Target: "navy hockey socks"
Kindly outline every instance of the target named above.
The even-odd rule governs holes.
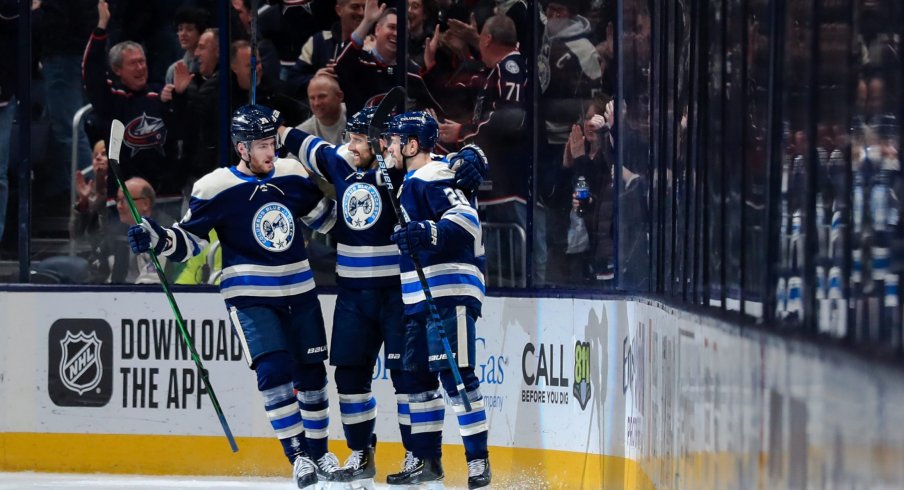
[[[364,450],[371,444],[371,438],[375,428],[376,410],[376,402],[371,392],[357,394],[339,394],[341,419],[348,447],[353,450]]]
[[[410,407],[409,399],[410,395],[396,393],[397,403],[397,415],[400,433],[403,446],[406,450],[410,450],[411,446],[411,430]]]
[[[457,417],[467,460],[488,458],[488,426],[483,397],[478,390],[466,392],[472,409],[467,412],[460,396],[452,397],[452,405]]]
[[[307,449],[302,418],[292,384],[287,383],[277,387],[261,390],[268,418],[277,436],[290,463],[292,463],[299,454],[305,453]]]
[[[328,450],[329,402],[327,396],[327,390],[325,386],[321,390],[299,391],[297,395],[298,401],[301,407],[301,417],[303,421],[309,456],[315,461],[319,460]]]
[[[419,458],[441,458],[441,450],[442,430],[445,412],[444,399],[438,390],[426,391],[409,395],[411,439],[411,451]]]

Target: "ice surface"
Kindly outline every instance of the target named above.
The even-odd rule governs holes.
[[[289,477],[283,478],[237,477],[195,477],[88,474],[58,474],[23,472],[0,472],[0,490],[45,489],[150,490],[194,489],[287,490],[298,489]],[[388,489],[389,485],[377,484],[375,489],[382,490]],[[454,487],[445,487],[450,490]]]

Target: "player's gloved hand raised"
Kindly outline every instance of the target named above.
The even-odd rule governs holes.
[[[459,151],[450,155],[449,160],[449,168],[455,172],[456,185],[463,190],[471,192],[476,191],[482,182],[486,179],[488,172],[488,161],[482,149],[475,145],[466,145]]]
[[[142,253],[152,249],[159,255],[165,247],[166,243],[166,231],[159,225],[147,217],[143,217],[140,223],[129,227],[128,232],[128,239],[130,247],[135,254]]]
[[[423,221],[409,222],[405,228],[397,228],[391,236],[391,240],[396,243],[403,254],[410,255],[418,252],[436,250],[442,248],[442,239],[441,230],[437,227],[435,222],[428,220]]]

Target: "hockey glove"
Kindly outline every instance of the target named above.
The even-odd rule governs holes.
[[[463,190],[470,192],[476,191],[482,182],[486,179],[488,172],[488,161],[482,149],[475,145],[467,145],[459,151],[451,155],[449,159],[449,168],[455,172],[456,185]]]
[[[147,217],[143,217],[141,223],[129,227],[128,232],[128,239],[130,247],[135,254],[143,253],[152,248],[158,256],[165,249],[167,234],[165,229]]]
[[[391,236],[391,240],[396,243],[403,254],[410,255],[420,252],[437,250],[442,247],[442,237],[439,229],[433,221],[425,221],[409,222],[406,228],[398,228]]]

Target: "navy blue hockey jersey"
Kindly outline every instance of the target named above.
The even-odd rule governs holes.
[[[270,174],[263,178],[243,174],[234,167],[215,169],[194,184],[188,213],[167,232],[174,243],[163,253],[174,260],[183,261],[200,252],[211,229],[215,229],[221,243],[223,268],[220,289],[228,305],[239,307],[258,305],[287,305],[315,294],[315,286],[298,220],[313,229],[328,233],[335,221],[335,203],[324,196],[301,165],[291,159],[277,159]]]
[[[444,162],[435,160],[407,174],[399,192],[402,209],[409,221],[433,220],[442,233],[442,247],[439,251],[421,252],[418,256],[432,294],[438,307],[465,305],[480,311],[485,292],[485,259],[481,225],[475,208],[462,191],[453,187],[455,174]],[[400,262],[403,299],[407,315],[428,310],[412,259],[404,254]]]
[[[342,211],[337,211],[337,223],[332,232],[337,242],[337,284],[344,287],[359,289],[399,286],[399,249],[389,238],[397,221],[385,186],[377,183],[377,171],[362,172],[356,169],[348,145],[334,146],[317,137],[293,128],[285,136],[285,147],[310,171],[322,177],[335,186],[338,206]]]

